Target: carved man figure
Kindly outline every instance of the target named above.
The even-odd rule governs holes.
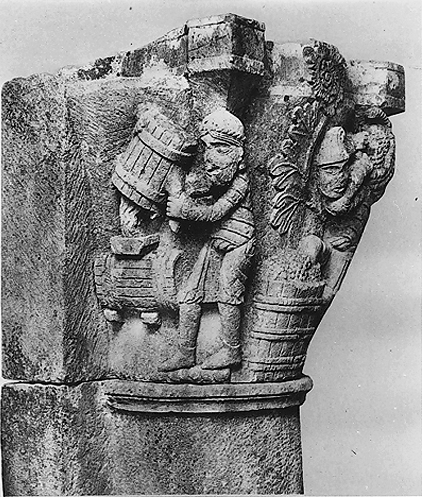
[[[318,180],[320,192],[324,198],[325,210],[331,214],[336,215],[347,212],[351,207],[356,194],[366,178],[372,172],[372,164],[368,156],[364,151],[367,139],[367,133],[358,133],[349,138],[348,144],[345,131],[342,127],[334,127],[327,132],[316,158],[316,162],[318,169]]]
[[[222,108],[210,114],[202,121],[200,129],[200,147],[199,168],[202,173],[198,182],[197,172],[192,172],[186,179],[185,189],[181,195],[170,195],[168,199],[167,214],[171,218],[202,222],[213,223],[214,227],[210,238],[202,248],[188,280],[179,297],[180,311],[178,350],[176,355],[162,365],[162,370],[169,371],[194,366],[196,362],[195,353],[204,297],[204,288],[211,251],[216,251],[223,254],[219,276],[218,306],[221,324],[222,347],[214,354],[206,359],[201,366],[204,369],[218,369],[232,366],[241,362],[241,347],[239,334],[241,317],[241,305],[244,299],[245,283],[250,262],[254,249],[254,223],[249,201],[249,185],[248,176],[242,161],[243,155],[244,127],[240,120]]]
[[[329,215],[326,226],[327,236],[331,244],[340,251],[356,245],[368,218],[370,205],[379,198],[393,173],[394,167],[394,142],[390,139],[388,127],[375,124],[370,124],[359,133],[348,135],[342,127],[334,127],[329,130],[323,140],[315,161],[317,168],[317,181],[322,203],[322,207]],[[381,127],[386,130],[384,134],[378,131],[377,125]],[[385,147],[378,152],[380,140]],[[377,136],[381,134],[381,139]]]

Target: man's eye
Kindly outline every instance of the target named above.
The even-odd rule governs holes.
[[[220,146],[216,147],[217,152],[222,153],[220,154],[225,154],[229,153],[230,149],[229,147],[223,146]]]

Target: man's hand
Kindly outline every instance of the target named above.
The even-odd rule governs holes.
[[[353,197],[349,198],[349,195],[346,195],[338,199],[331,202],[327,202],[325,209],[328,213],[334,216],[346,213],[350,210],[352,203]]]
[[[353,245],[352,240],[350,235],[344,234],[346,235],[335,237],[331,239],[330,240],[330,244],[337,250],[342,252],[343,251],[350,249]]]
[[[182,217],[182,208],[184,201],[185,197],[182,193],[181,195],[169,195],[167,201],[167,206],[166,213],[168,217],[173,218],[177,218],[181,219]]]
[[[308,258],[309,262],[313,265],[318,261],[325,248],[324,243],[320,238],[314,235],[308,235],[300,240],[299,246],[299,250]]]
[[[368,146],[369,140],[369,136],[368,132],[362,131],[364,132],[360,132],[353,135],[353,141],[355,145],[356,151],[363,150]]]

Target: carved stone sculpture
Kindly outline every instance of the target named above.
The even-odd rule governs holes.
[[[380,199],[394,172],[395,141],[389,117],[404,110],[403,68],[391,63],[347,62],[336,48],[324,42],[276,44],[265,40],[263,23],[230,14],[191,21],[144,48],[98,61],[93,66],[7,83],[3,96],[5,194],[12,207],[5,210],[5,266],[15,277],[5,280],[4,339],[6,376],[24,382],[7,386],[3,393],[3,458],[6,495],[160,493],[302,493],[299,409],[313,383],[302,372],[309,343],[341,285],[369,217],[371,205]],[[12,208],[19,181],[37,188],[40,173],[57,176],[47,196],[26,198],[23,210]],[[26,212],[32,238],[27,247],[14,247],[13,228],[25,229],[20,212]],[[37,274],[46,293],[32,297]],[[26,351],[31,337],[40,346],[36,355]],[[36,104],[42,98],[50,113],[39,114]],[[47,316],[34,329],[33,312]],[[32,115],[46,128],[35,134]],[[32,95],[33,108],[24,107],[25,95]],[[46,236],[37,244],[37,229]],[[18,172],[20,162],[32,165]],[[34,446],[41,451],[29,458]],[[43,217],[55,220],[45,226]],[[22,446],[26,457],[15,451]]]

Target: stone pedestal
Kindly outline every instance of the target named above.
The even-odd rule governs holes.
[[[303,493],[299,408],[313,384],[302,372],[309,343],[342,283],[369,216],[371,205],[380,199],[393,174],[395,142],[389,117],[404,110],[404,71],[396,64],[344,60],[337,48],[322,42],[277,44],[266,40],[264,24],[230,14],[193,20],[143,48],[97,61],[82,68],[66,68],[53,75],[37,75],[8,82],[3,89],[3,315],[4,377],[20,382],[4,386],[2,397],[3,484],[6,495],[227,494]]]
[[[3,425],[3,473],[8,495],[169,494],[208,494],[223,493],[236,494],[299,493],[303,490],[299,409],[312,385],[311,380],[305,377],[299,380],[274,384],[256,384],[253,389],[248,384],[197,385],[169,385],[109,380],[82,384],[78,386],[62,386],[17,384],[4,387],[2,410],[7,413]]]

